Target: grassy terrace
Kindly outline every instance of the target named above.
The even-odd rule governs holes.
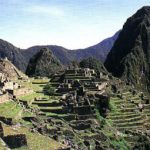
[[[142,128],[145,123],[147,124],[147,120],[146,116],[149,116],[150,112],[149,107],[150,109],[150,105],[149,104],[145,104],[144,107],[144,109],[141,113],[139,110],[137,104],[138,104],[142,101],[141,100],[139,96],[140,95],[132,95],[131,92],[124,92],[123,94],[124,98],[122,99],[118,98],[117,96],[112,97],[110,101],[112,109],[112,110],[107,117],[109,119],[111,119],[115,126],[120,130],[124,130],[129,129],[133,130],[138,128]]]
[[[24,101],[28,101],[30,103],[36,98],[42,97],[43,98],[49,98],[49,96],[44,94],[45,93],[33,93],[28,95],[22,96],[21,96],[18,98]]]
[[[12,118],[13,122],[19,121],[20,122],[24,121],[20,118],[25,117],[30,117],[35,115],[31,112],[23,109],[23,108],[13,101],[9,101],[0,105],[0,115],[1,117]]]
[[[39,97],[45,98],[49,98],[49,96],[48,96],[43,93],[43,89],[44,85],[48,83],[50,81],[47,79],[31,79],[31,81],[29,82],[22,82],[20,83],[21,85],[34,90],[34,93],[22,96],[21,96],[18,98],[24,101],[28,101],[29,103],[33,101],[31,100],[35,100],[33,99]]]
[[[22,109],[22,108],[13,101],[9,101],[0,105],[0,116],[3,116],[9,118],[13,118],[17,117],[18,113],[23,110]]]
[[[44,148],[44,150],[54,150],[59,148],[63,145],[54,140],[50,138],[45,136],[38,133],[34,133],[30,132],[28,128],[23,127],[19,127],[13,128],[9,126],[3,125],[4,131],[4,136],[10,135],[14,135],[19,133],[20,134],[26,134],[27,139],[28,147],[22,147],[15,150],[41,150]]]

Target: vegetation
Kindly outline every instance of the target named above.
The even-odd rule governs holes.
[[[79,66],[82,68],[88,68],[93,69],[97,72],[106,72],[106,70],[102,63],[98,60],[93,57],[88,57],[90,58],[84,59],[79,63]]]
[[[17,117],[18,114],[22,109],[20,106],[13,101],[8,101],[8,102],[1,104],[0,105],[0,116],[1,116],[8,118],[13,118]]]
[[[45,93],[50,96],[56,95],[55,94],[55,88],[50,85],[52,84],[47,84],[44,88]]]
[[[52,54],[51,50],[47,48],[44,48],[42,49],[30,59],[30,61],[28,65],[26,73],[31,76],[50,76],[55,73],[59,70],[62,70],[63,67],[59,60]]]

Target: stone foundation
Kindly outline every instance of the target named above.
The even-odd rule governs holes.
[[[0,121],[0,137],[2,138],[4,135],[3,126],[2,128],[2,123]]]
[[[12,122],[12,118],[8,118],[1,116],[0,117],[0,121],[1,121],[8,125],[12,125],[13,123]]]
[[[23,146],[27,146],[27,142],[26,135],[24,134],[19,134],[17,135],[10,135],[3,137],[3,139],[6,143],[11,149],[16,148],[22,147]]]

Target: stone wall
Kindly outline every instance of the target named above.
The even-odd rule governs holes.
[[[9,101],[10,97],[9,97],[8,93],[6,93],[1,95],[0,96],[0,103],[4,103],[8,101]]]
[[[16,135],[10,135],[3,137],[3,139],[6,143],[11,149],[16,148],[18,148],[22,146],[27,146],[27,142],[26,135],[24,134],[18,134]]]
[[[4,135],[3,126],[2,128],[2,123],[0,121],[0,137],[2,138]]]
[[[14,82],[8,81],[1,83],[0,86],[1,86],[3,91],[10,90],[17,89],[19,85],[17,85],[19,84]]]

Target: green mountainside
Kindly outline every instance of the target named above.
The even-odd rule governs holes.
[[[62,68],[63,70],[63,67],[58,59],[52,54],[51,50],[47,48],[44,48],[42,49],[30,59],[30,60],[26,71],[27,75],[33,76],[31,75],[42,76],[50,76],[55,73],[61,70]]]

